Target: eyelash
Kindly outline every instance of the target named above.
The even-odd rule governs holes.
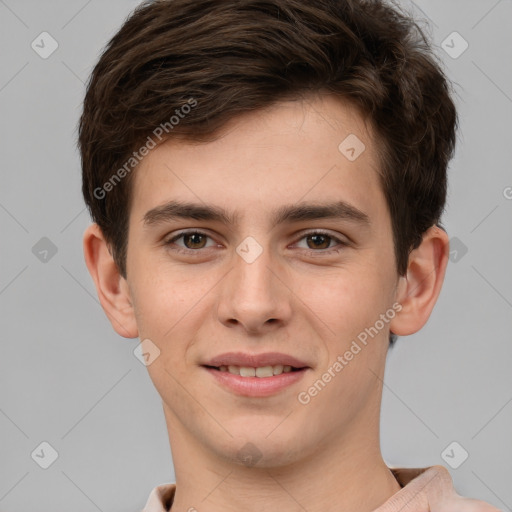
[[[338,245],[327,249],[304,249],[307,253],[316,255],[321,254],[330,254],[339,252],[340,248],[348,246],[349,244],[330,234],[321,230],[314,230],[303,234],[299,240],[299,241],[313,235],[321,235],[325,236],[333,241],[338,242]],[[190,230],[181,232],[172,238],[165,241],[165,246],[170,246],[177,240],[187,235],[197,234],[211,239],[211,236],[204,232],[196,230]],[[211,247],[196,249],[183,248],[178,246],[178,248],[172,248],[173,251],[189,255],[202,252],[204,250],[211,248]]]

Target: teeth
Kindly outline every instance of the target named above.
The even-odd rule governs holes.
[[[240,376],[245,377],[252,377],[256,376],[256,369],[251,367],[240,367],[239,370]]]
[[[283,371],[284,366],[282,365],[276,365],[274,366],[273,367],[273,373],[274,375],[278,375],[284,372]]]
[[[255,370],[255,375],[258,377],[269,377],[273,376],[273,367],[271,366],[267,366],[263,367],[260,367],[256,369]]]
[[[235,375],[239,375],[243,377],[257,377],[261,378],[274,376],[275,375],[279,375],[283,373],[288,373],[292,371],[292,367],[289,365],[277,365],[260,367],[256,368],[252,367],[242,367],[231,365],[227,366],[223,365],[219,367],[219,371],[224,372],[228,372]]]

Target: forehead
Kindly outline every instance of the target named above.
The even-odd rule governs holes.
[[[212,141],[199,143],[177,139],[171,139],[151,150],[136,169],[132,185],[132,214],[141,222],[148,210],[173,200],[219,206],[238,222],[255,215],[260,218],[267,215],[269,220],[275,221],[278,206],[301,202],[330,203],[341,200],[370,215],[377,214],[379,209],[385,206],[378,178],[378,161],[376,143],[371,128],[355,108],[349,104],[331,96],[320,96],[302,100],[279,102],[266,109],[241,115],[228,122]]]

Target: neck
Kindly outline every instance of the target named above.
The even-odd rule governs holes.
[[[338,439],[326,439],[312,454],[284,463],[270,463],[249,467],[218,456],[205,448],[185,429],[181,429],[167,409],[166,418],[172,437],[171,446],[176,477],[176,490],[172,510],[177,512],[190,510],[214,512],[227,512],[243,510],[250,512],[279,510],[284,512],[302,510],[310,512],[332,512],[342,510],[364,512],[371,512],[400,490],[400,486],[382,459],[378,438],[378,425],[372,430],[355,428]],[[375,440],[373,444],[368,439]]]

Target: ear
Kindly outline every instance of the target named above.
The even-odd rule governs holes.
[[[106,241],[100,228],[97,224],[93,224],[86,229],[83,238],[83,246],[86,265],[94,281],[99,300],[115,331],[124,338],[137,338],[138,332],[132,302],[127,282],[121,275],[116,264],[113,259]]]
[[[390,331],[400,336],[410,335],[420,330],[426,324],[440,293],[444,278],[449,256],[449,238],[445,231],[437,226],[431,226],[424,235],[421,245],[410,253],[406,275],[399,278],[396,300],[402,305],[402,309],[390,323]]]

